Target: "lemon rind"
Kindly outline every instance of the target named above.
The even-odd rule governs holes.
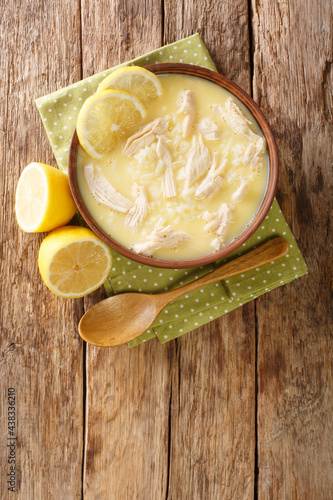
[[[24,168],[21,174],[17,184],[15,196],[15,209],[16,219],[19,226],[23,231],[30,233],[38,232],[44,220],[47,207],[47,203],[49,191],[49,187],[47,178],[46,174],[41,166],[36,162],[32,162]],[[18,211],[17,207],[19,203],[19,192],[24,180],[25,175],[34,168],[37,169],[42,175],[44,183],[44,188],[43,210],[40,217],[34,225],[26,225],[22,223],[18,216]]]
[[[157,90],[157,96],[161,96],[164,92],[163,87],[160,81],[156,75],[148,70],[139,66],[132,66],[128,67],[120,68],[111,73],[106,77],[104,79],[99,85],[97,89],[98,93],[104,90],[109,89],[108,85],[114,80],[116,82],[118,77],[122,75],[122,73],[143,73],[149,81],[153,82]],[[104,83],[107,82],[107,84]]]

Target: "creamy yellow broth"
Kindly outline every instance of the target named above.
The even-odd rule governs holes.
[[[174,198],[164,199],[161,189],[161,181],[163,174],[156,175],[155,170],[157,163],[156,142],[132,158],[126,156],[121,152],[127,139],[134,131],[124,137],[112,151],[98,160],[93,160],[79,147],[77,161],[77,173],[80,192],[91,215],[103,230],[122,245],[131,249],[135,243],[145,242],[150,236],[156,224],[162,219],[166,225],[170,224],[176,231],[183,231],[192,236],[190,240],[181,244],[176,248],[161,248],[153,252],[153,257],[170,260],[194,258],[209,254],[216,250],[214,246],[215,234],[205,229],[206,223],[202,218],[203,212],[215,213],[222,203],[228,203],[233,212],[233,220],[221,245],[224,246],[241,234],[254,218],[262,202],[266,189],[268,177],[268,156],[265,150],[257,167],[251,169],[239,160],[249,144],[249,140],[235,133],[224,121],[217,118],[212,109],[213,104],[224,104],[230,96],[251,123],[250,128],[255,134],[264,137],[256,121],[246,108],[229,92],[202,78],[184,75],[160,75],[165,94],[146,103],[147,115],[137,130],[160,116],[168,119],[168,129],[165,136],[173,162],[177,162],[173,168],[177,194]],[[216,123],[221,131],[221,138],[216,141],[203,140],[212,153],[216,151],[221,159],[228,147],[228,162],[223,172],[225,182],[212,199],[194,199],[194,192],[206,174],[199,178],[189,189],[185,189],[184,171],[188,152],[191,146],[193,134],[199,135],[196,126],[203,118],[210,118]],[[119,213],[97,202],[93,197],[83,173],[84,166],[92,164],[101,168],[103,174],[116,189],[127,198],[133,201],[132,184],[144,185],[147,191],[150,210],[142,225],[133,233],[125,223],[126,214]],[[182,122],[185,116],[177,113],[179,106],[179,94],[185,89],[193,90],[196,106],[196,111],[192,131],[185,140],[182,136]],[[248,182],[248,191],[240,202],[234,203],[232,195],[244,180]]]

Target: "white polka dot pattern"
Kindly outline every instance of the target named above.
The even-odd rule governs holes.
[[[181,297],[170,304],[145,333],[130,344],[131,347],[155,337],[162,343],[167,342],[221,316],[269,291],[305,274],[307,269],[296,243],[284,219],[278,204],[274,201],[264,223],[248,242],[226,259],[203,267],[186,270],[158,269],[138,264],[112,251],[114,256],[114,266],[104,285],[108,294],[127,292],[150,292],[159,293],[173,289],[196,279],[233,258],[276,236],[285,236],[290,244],[289,255],[278,261],[270,263],[263,267],[206,287]],[[77,115],[86,98],[94,93],[102,79],[116,68],[112,68],[54,93],[36,100],[36,104],[46,130],[60,169],[66,171],[67,167],[69,145],[75,126]],[[138,58],[122,65],[143,65],[164,62],[181,62],[194,64],[216,70],[215,66],[204,44],[199,35],[194,35],[186,39],[181,40]]]

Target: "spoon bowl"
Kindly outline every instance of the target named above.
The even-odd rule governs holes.
[[[108,346],[121,345],[128,342],[133,339],[133,332],[140,332],[135,334],[135,338],[146,330],[152,323],[158,314],[157,302],[156,298],[159,295],[154,295],[138,293],[127,293],[110,297],[92,306],[82,318],[79,324],[79,331],[82,338],[86,341],[99,346]]]
[[[82,318],[79,324],[79,333],[84,340],[94,345],[101,346],[116,346],[130,342],[145,332],[154,321],[163,308],[172,301],[185,294],[207,285],[245,272],[276,260],[287,254],[289,249],[288,242],[283,238],[279,237],[273,239],[244,255],[229,262],[198,279],[169,292],[158,294],[128,293],[120,294],[101,301],[89,309]]]

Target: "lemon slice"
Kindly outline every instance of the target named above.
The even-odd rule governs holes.
[[[79,113],[76,126],[78,138],[81,145],[91,158],[97,159],[112,149],[120,137],[129,129],[138,123],[146,114],[146,109],[140,101],[133,95],[128,92],[115,90],[104,90],[92,96],[86,100]]]
[[[29,232],[41,232],[50,231],[69,222],[72,218],[77,210],[71,194],[68,177],[65,173],[49,165],[33,162],[26,167],[22,172],[18,182],[16,190],[15,209],[17,221],[22,230]]]
[[[151,99],[163,94],[163,88],[160,80],[155,74],[139,66],[134,66],[132,67],[126,67],[117,69],[105,78],[98,87],[98,92],[107,89],[116,89],[128,91],[134,95],[143,102]]]
[[[85,296],[98,288],[106,279],[111,269],[112,263],[112,256],[109,247],[98,238],[94,234],[90,229],[74,226],[67,226],[55,230],[48,235],[43,241],[39,250],[38,265],[43,280],[46,285],[52,292],[61,297],[70,298],[77,298]]]

